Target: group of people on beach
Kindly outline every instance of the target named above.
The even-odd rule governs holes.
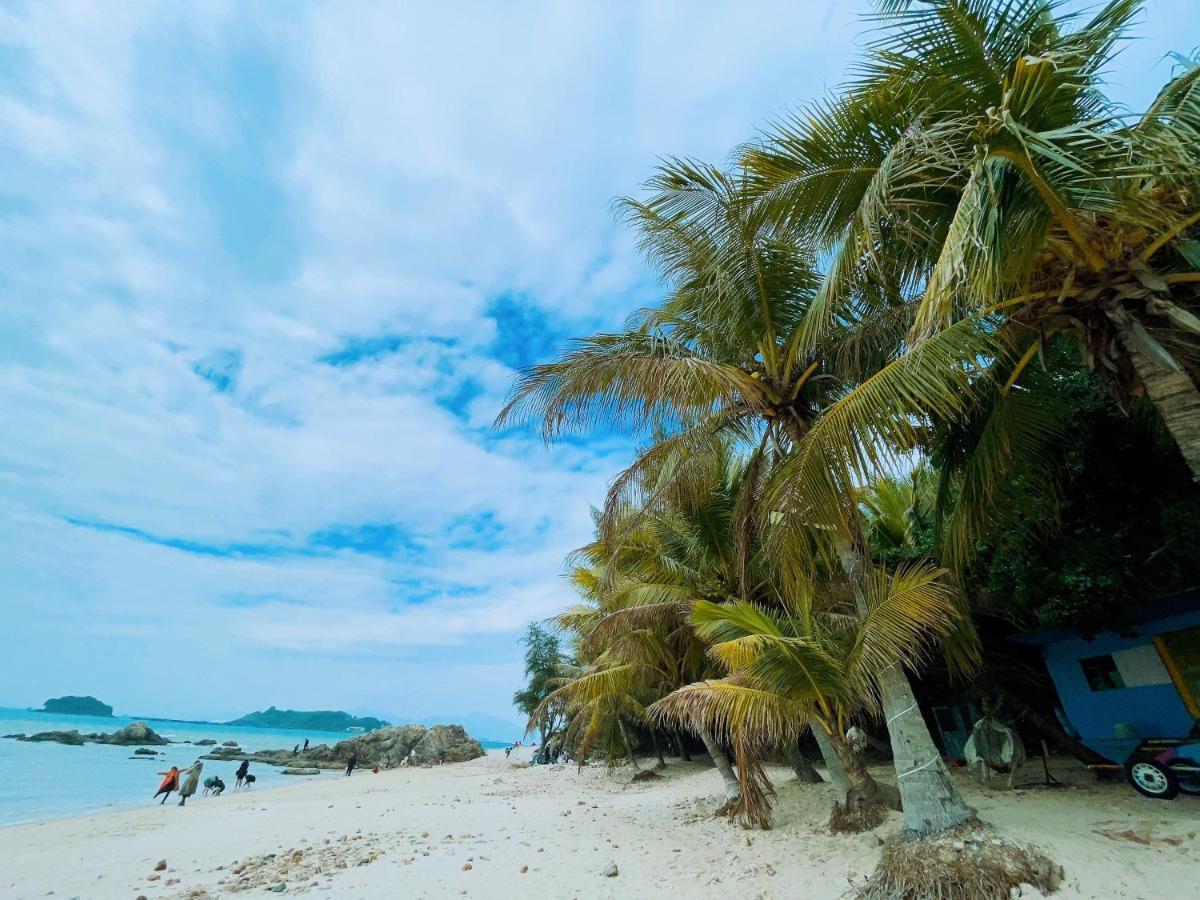
[[[183,770],[174,766],[166,771],[157,773],[164,777],[153,797],[157,798],[161,795],[160,805],[164,804],[169,796],[177,791],[181,799],[178,805],[185,806],[187,798],[195,794],[198,786],[203,764],[199,759],[190,768]],[[249,772],[250,762],[244,758],[235,772],[235,790],[250,787],[257,778]],[[225,789],[225,783],[216,775],[203,780],[204,795],[219,796]],[[356,752],[349,757],[345,770],[345,775],[350,776],[359,763]],[[309,749],[309,740],[305,739],[302,746],[298,744],[294,747],[293,757]],[[379,772],[377,766],[374,771]]]
[[[178,805],[185,806],[187,798],[193,796],[196,792],[204,762],[197,760],[190,768],[183,770],[175,766],[157,774],[165,776],[152,798],[162,797],[160,805],[164,804],[172,792],[178,792],[181,799]],[[243,760],[236,771],[235,789],[247,788],[255,782],[256,777],[249,772],[250,760]],[[225,790],[225,783],[216,775],[204,779],[204,795],[219,796]]]

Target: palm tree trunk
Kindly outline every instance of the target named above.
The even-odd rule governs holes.
[[[707,729],[701,728],[697,732],[713,762],[720,773],[724,783],[725,797],[727,804],[741,796],[741,787],[727,756]]]
[[[788,754],[788,761],[793,769],[797,780],[803,783],[814,784],[823,783],[823,779],[813,766],[811,762],[798,746],[793,745]]]
[[[639,769],[635,755],[626,729],[624,723],[618,715],[617,723],[626,748],[628,757],[632,765],[635,769]]]
[[[1114,324],[1130,362],[1178,448],[1195,481],[1200,483],[1200,392],[1185,371],[1170,368],[1147,354],[1133,336],[1135,322],[1127,312],[1118,308],[1109,312],[1108,317]]]
[[[657,736],[653,727],[649,729],[651,739],[658,763],[658,768],[665,768],[666,765],[661,746],[657,738]]]
[[[966,805],[953,783],[950,773],[934,743],[905,673],[898,662],[887,668],[879,683],[892,748],[906,831],[916,835],[928,835],[954,827],[975,818],[975,811]]]
[[[821,724],[813,724],[812,732],[817,743],[828,772],[831,782],[844,799],[853,787],[853,783],[847,773],[840,757],[835,749],[830,735]]]
[[[965,804],[953,783],[949,772],[930,734],[907,677],[897,660],[885,669],[879,679],[881,698],[892,750],[905,828],[910,835],[923,836],[949,829],[973,819],[976,812]],[[839,551],[841,563],[851,585],[859,615],[865,618],[868,611],[860,578],[865,567],[862,554],[846,544]]]

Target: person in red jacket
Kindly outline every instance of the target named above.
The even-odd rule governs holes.
[[[168,771],[157,773],[165,776],[154,796],[156,799],[160,794],[164,797],[160,804],[165,804],[166,800],[170,793],[178,789],[179,783],[179,768],[173,766]]]

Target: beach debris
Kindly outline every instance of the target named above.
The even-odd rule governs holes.
[[[617,877],[619,873],[618,867],[615,862],[609,864],[601,870],[601,875],[608,878]]]
[[[1001,838],[986,826],[974,823],[920,840],[905,840],[895,836],[886,841],[876,870],[855,895],[861,900],[879,900],[883,898],[951,896],[969,898],[1004,897],[1012,887],[1026,883],[1034,885],[1044,894],[1053,893],[1062,883],[1064,869],[1033,848]]]
[[[522,865],[519,871],[522,875],[523,874],[527,873],[529,869],[528,865]]]
[[[472,863],[468,862],[464,862],[462,865],[462,871],[469,871],[473,869]]]
[[[151,882],[159,880],[162,877],[158,874],[153,873],[147,876],[146,880]]]
[[[1110,840],[1117,841],[1122,840],[1149,846],[1152,842],[1151,839],[1130,829],[1118,832],[1114,830],[1105,829],[1101,830],[1093,829],[1093,833],[1106,837]]]
[[[161,859],[154,867],[154,871],[164,871],[167,867],[167,862],[165,859]]]

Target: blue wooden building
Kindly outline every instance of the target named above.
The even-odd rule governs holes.
[[[1013,640],[1039,646],[1060,698],[1069,726],[1084,744],[1117,763],[1123,762],[1142,739],[1189,736],[1200,717],[1200,590],[1193,590],[1153,603],[1132,620],[1124,633],[1104,632],[1087,638],[1076,631],[1052,630],[1018,636]]]

